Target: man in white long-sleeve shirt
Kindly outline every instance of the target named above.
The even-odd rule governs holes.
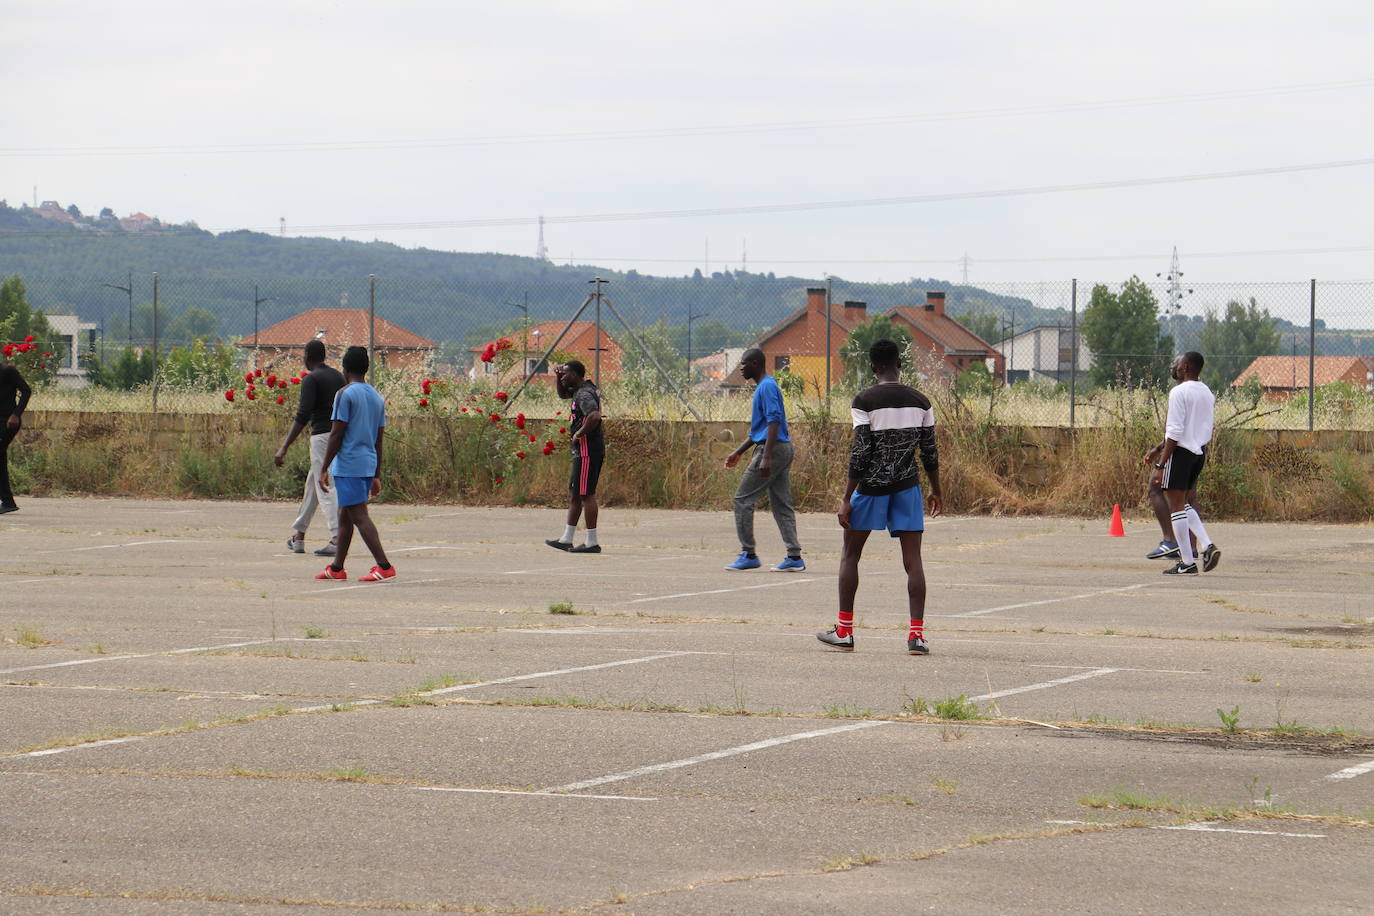
[[[1199,378],[1204,364],[1204,357],[1194,350],[1177,357],[1171,366],[1171,376],[1180,383],[1170,392],[1164,441],[1151,453],[1154,459],[1151,483],[1163,490],[1169,504],[1172,526],[1180,556],[1176,565],[1164,571],[1166,575],[1197,575],[1198,567],[1189,534],[1195,535],[1203,571],[1212,571],[1220,561],[1221,552],[1209,537],[1196,510],[1187,501],[1188,491],[1195,488],[1206,459],[1206,447],[1213,433],[1214,394]]]

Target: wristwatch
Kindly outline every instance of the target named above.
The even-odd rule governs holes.
[[[1153,465],[1154,468],[1158,470],[1163,470],[1165,466],[1164,464],[1158,464],[1158,463]]]

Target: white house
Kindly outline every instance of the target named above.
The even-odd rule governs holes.
[[[57,386],[75,388],[85,387],[87,383],[87,373],[80,363],[80,356],[93,350],[95,342],[96,323],[81,321],[77,315],[46,315],[46,320],[56,333],[56,343],[62,346],[57,377]]]
[[[1008,383],[1024,380],[1053,383],[1067,381],[1074,365],[1073,348],[1073,334],[1069,327],[1045,325],[1031,328],[1000,342],[999,347],[1005,357]],[[1081,376],[1092,364],[1092,356],[1083,341],[1079,330],[1077,370]]]

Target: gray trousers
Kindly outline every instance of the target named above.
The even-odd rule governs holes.
[[[318,506],[323,505],[325,519],[332,537],[338,534],[338,512],[336,491],[332,485],[328,492],[321,491],[319,484],[323,463],[327,450],[330,433],[313,434],[310,439],[310,453],[311,457],[310,470],[305,482],[303,497],[298,517],[293,524],[293,530],[304,534],[307,530]]]
[[[790,442],[776,441],[773,446],[771,475],[765,477],[757,471],[765,449],[762,443],[758,444],[741,480],[733,501],[737,533],[742,551],[751,554],[757,553],[754,533],[754,517],[756,504],[766,491],[769,497],[770,507],[789,557],[801,557],[801,548],[798,541],[795,514],[790,488],[790,471],[795,450]]]

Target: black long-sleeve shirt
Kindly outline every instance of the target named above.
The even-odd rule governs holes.
[[[299,404],[295,420],[303,425],[309,425],[312,435],[327,433],[332,429],[332,413],[336,395],[347,383],[339,371],[325,364],[320,364],[301,380]]]
[[[928,473],[939,469],[933,413],[929,399],[913,388],[895,382],[878,384],[863,391],[855,397],[851,409],[854,431],[848,477],[858,481],[857,492],[867,495],[884,495],[898,492],[920,483],[915,454],[919,451],[922,464]]]
[[[30,399],[31,389],[15,366],[3,363],[0,367],[0,417],[7,418],[14,414],[21,414],[25,409]]]

